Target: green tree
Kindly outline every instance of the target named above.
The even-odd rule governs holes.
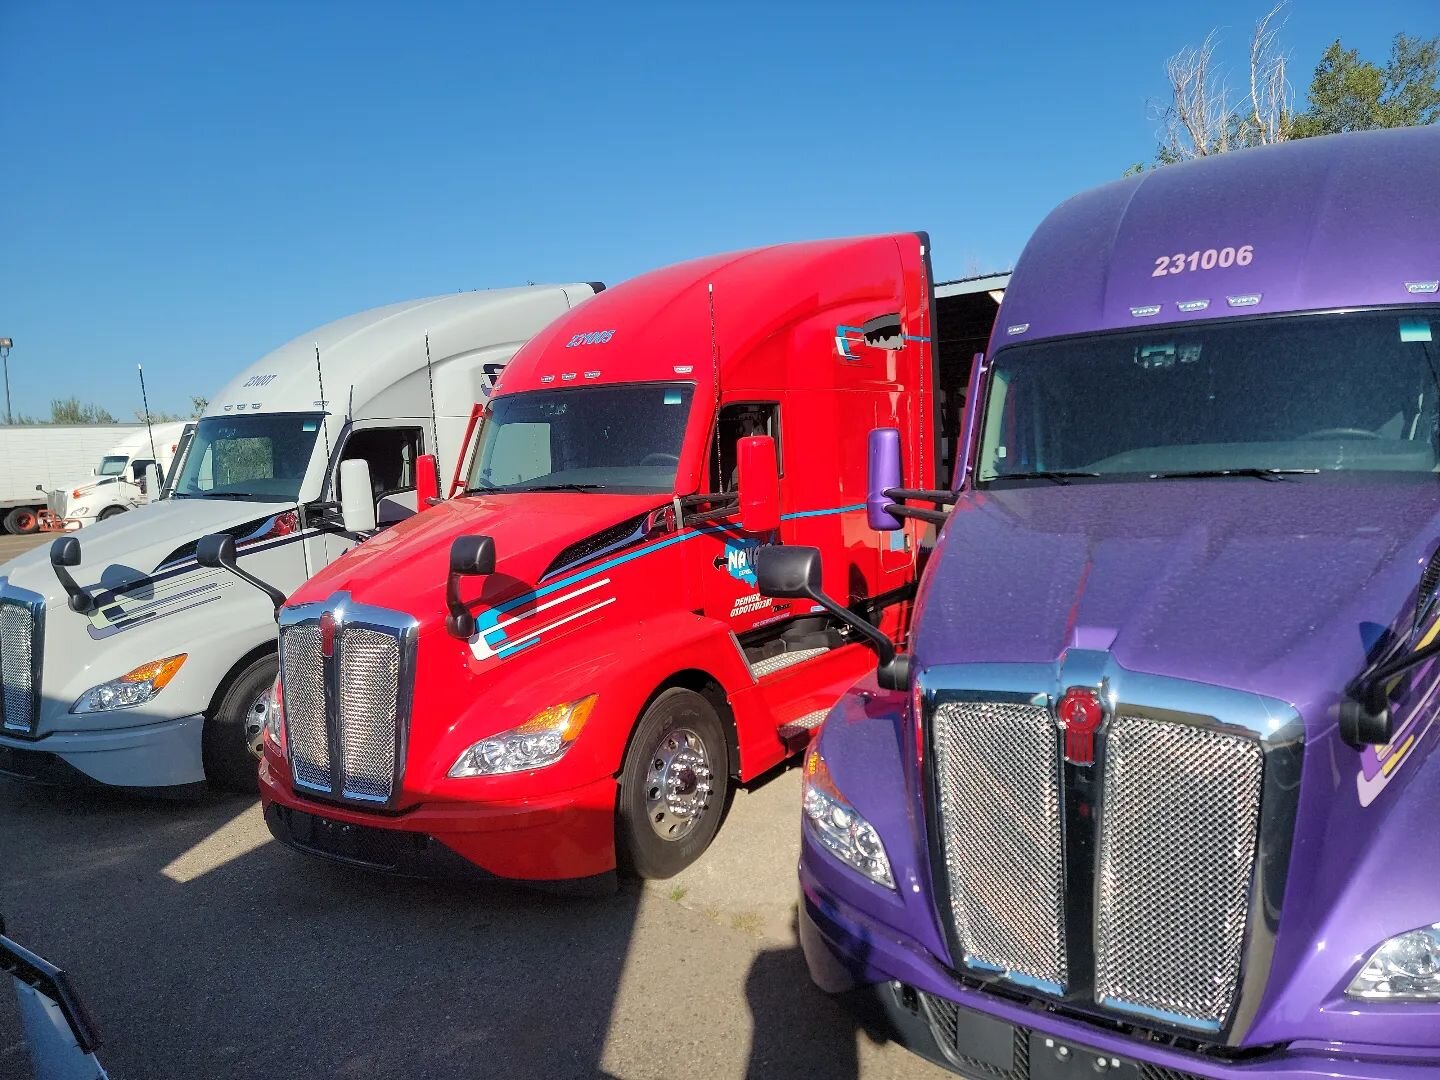
[[[1288,134],[1294,138],[1369,129],[1427,125],[1440,121],[1440,38],[1420,39],[1402,33],[1395,36],[1389,60],[1383,68],[1373,62],[1361,59],[1357,50],[1344,48],[1338,39],[1327,48],[1315,70],[1307,95],[1309,106],[1295,117]]]
[[[89,403],[81,403],[77,397],[72,396],[64,399],[52,399],[50,423],[60,425],[75,425],[115,423],[117,419],[105,408]]]

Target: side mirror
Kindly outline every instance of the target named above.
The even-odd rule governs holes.
[[[902,528],[902,522],[890,512],[895,503],[884,492],[901,487],[901,447],[900,432],[894,428],[876,428],[869,433],[866,512],[869,527],[878,531],[893,531]]]
[[[779,489],[779,476],[774,439],[769,436],[749,436],[739,440],[737,447],[737,481],[740,525],[742,530],[751,534],[766,534],[778,528],[780,520]]]
[[[910,661],[908,656],[899,656],[892,641],[874,625],[830,598],[821,588],[822,564],[820,550],[812,547],[764,545],[756,552],[755,567],[759,593],[776,598],[805,598],[820,606],[833,617],[859,634],[876,651],[878,658],[877,680],[882,689],[907,690],[910,683]]]
[[[237,561],[235,539],[231,534],[210,534],[201,537],[196,544],[196,560],[199,565],[209,568],[222,568],[264,593],[271,601],[277,615],[286,598],[284,593],[239,567]]]
[[[377,527],[376,508],[368,462],[362,459],[348,459],[341,462],[339,470],[341,514],[345,531],[354,534],[372,533]]]
[[[81,549],[79,539],[73,536],[64,536],[53,541],[50,548],[50,562],[58,580],[68,597],[68,606],[74,611],[83,615],[92,614],[96,608],[94,600],[85,590],[80,587],[69,572],[69,568],[79,566],[81,561]]]
[[[152,464],[145,469],[142,486],[142,502],[147,504],[157,499],[160,491],[160,476],[158,467]]]
[[[419,455],[416,462],[417,512],[421,511],[439,501],[439,484],[438,461],[434,454]]]
[[[491,536],[458,536],[451,544],[446,590],[446,599],[449,612],[446,621],[447,630],[454,636],[467,641],[475,632],[475,618],[459,594],[459,582],[462,577],[494,574],[496,565],[495,546]]]

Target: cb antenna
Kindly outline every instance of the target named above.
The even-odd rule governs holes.
[[[323,372],[321,363],[320,348],[317,341],[314,345],[317,376],[317,383],[319,388],[320,398],[319,404],[322,410],[321,427],[324,438],[327,466],[328,470],[330,457],[330,445],[328,435],[328,401],[325,396],[323,381]]]
[[[430,404],[432,417],[432,447],[431,452],[438,458],[439,453],[438,436],[438,423],[436,409],[434,383],[429,334],[427,329],[425,336],[425,346],[427,375],[429,382]]]
[[[158,467],[159,459],[155,449],[150,413],[148,407],[148,400],[143,371],[143,365],[137,363],[142,394],[142,402],[144,410],[144,416],[153,460]]]
[[[709,282],[707,288],[710,323],[710,335],[712,359],[712,377],[714,393],[715,440],[715,464],[714,485],[717,491],[723,489],[725,479],[722,475],[722,458],[720,440],[720,365],[716,326],[713,282]]]

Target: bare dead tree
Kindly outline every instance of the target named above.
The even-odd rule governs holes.
[[[1255,25],[1249,48],[1249,101],[1234,101],[1224,70],[1216,58],[1222,31],[1213,29],[1198,47],[1187,47],[1167,60],[1164,68],[1170,88],[1170,102],[1155,111],[1160,122],[1158,157],[1162,164],[1221,153],[1246,146],[1263,145],[1284,140],[1292,112],[1293,93],[1287,78],[1288,55],[1279,49],[1279,36],[1285,21],[1281,15],[1289,0],[1281,0]]]

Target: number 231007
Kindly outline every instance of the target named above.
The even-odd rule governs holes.
[[[1254,258],[1253,244],[1237,247],[1211,248],[1166,256],[1156,257],[1152,277],[1158,277],[1235,266],[1249,266]]]

